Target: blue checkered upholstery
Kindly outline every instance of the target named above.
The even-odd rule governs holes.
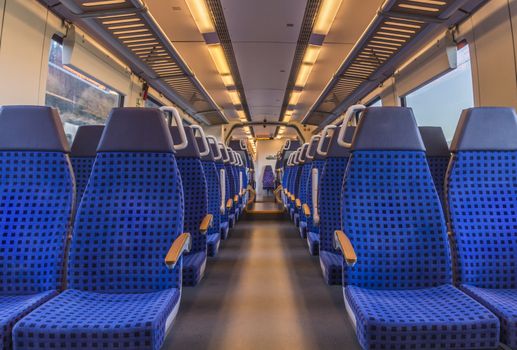
[[[208,203],[207,184],[203,167],[200,159],[196,158],[185,157],[176,159],[181,176],[185,201],[184,222],[184,232],[190,233],[192,241],[192,246],[190,252],[186,254],[183,269],[183,284],[187,286],[194,286],[201,280],[204,265],[207,255],[207,238],[206,234],[201,234],[200,229],[201,222],[208,212]],[[189,255],[196,255],[196,259],[187,259]]]
[[[273,190],[275,186],[274,185],[275,177],[271,166],[267,165],[264,169],[263,180],[263,189],[266,190]]]
[[[312,167],[312,162],[306,161],[301,168],[301,172],[300,175],[298,193],[297,198],[299,198],[302,205],[307,202],[307,192],[308,190],[307,185],[310,175]],[[306,222],[306,220],[305,215],[301,215],[300,220],[304,222]]]
[[[343,279],[345,298],[352,316],[355,320],[359,343],[365,349],[496,349],[499,338],[499,322],[491,312],[459,290],[452,286],[451,263],[446,226],[441,206],[428,165],[424,148],[411,109],[390,107],[367,109],[360,120],[352,144],[352,151],[343,182],[342,207],[342,227],[352,244],[357,255],[357,263],[352,267],[347,266]],[[379,138],[379,134],[392,134],[393,138]]]
[[[325,161],[321,159],[316,159],[312,161],[312,165],[307,181],[307,190],[306,203],[310,209],[311,215],[305,219],[307,226],[307,231],[313,234],[307,235],[309,247],[312,255],[319,255],[319,243],[320,239],[319,234],[319,226],[314,225],[313,218],[313,196],[312,192],[313,182],[313,178],[312,173],[313,169],[318,169],[318,180],[320,180]],[[319,183],[315,185],[317,186],[320,191]]]
[[[341,284],[342,280],[342,264],[341,259],[337,265],[335,259],[329,259],[326,257],[336,255],[341,256],[340,252],[334,249],[333,242],[334,232],[341,228],[341,214],[340,210],[341,206],[340,200],[344,175],[348,162],[348,158],[338,157],[330,157],[325,160],[325,164],[320,176],[319,199],[318,198],[320,221],[319,227],[320,245],[320,263],[323,267],[322,271],[324,276],[325,281],[329,284]],[[326,252],[325,257],[322,256],[322,252]]]
[[[70,159],[75,177],[76,189],[76,205],[78,205],[82,197],[82,195],[85,189],[90,176],[94,161],[95,161],[95,157],[71,157]]]
[[[69,255],[68,272],[68,289],[21,320],[13,330],[15,348],[19,350],[31,349],[46,350],[103,349],[160,349],[166,330],[174,316],[172,310],[177,309],[179,291],[181,287],[181,260],[173,270],[165,266],[164,259],[174,239],[183,231],[183,195],[179,173],[172,149],[172,142],[161,113],[152,109],[129,108],[114,110],[109,118],[105,133],[105,144],[98,154],[76,216]],[[157,147],[158,151],[115,151],[116,146],[125,149],[130,142],[140,147],[142,139],[149,140],[150,147]],[[146,139],[147,133],[140,131],[147,126],[151,134],[158,129],[159,135]],[[118,135],[124,135],[124,140],[117,141]]]
[[[427,158],[432,177],[439,197],[442,204],[443,209],[445,202],[444,200],[445,190],[444,186],[447,169],[449,163],[450,157],[446,156],[428,156]]]
[[[517,123],[513,110],[508,116],[503,109],[477,108],[470,110],[466,110],[462,116],[451,147],[453,154],[446,181],[448,212],[455,250],[457,281],[465,291],[495,313],[501,321],[501,341],[512,348],[517,348],[517,163],[517,146],[505,148],[496,146],[499,142],[511,144],[517,136]],[[470,147],[464,143],[469,139],[480,140],[474,143],[485,145]],[[478,117],[487,118],[476,127],[475,122]],[[513,127],[509,127],[504,124],[506,115],[508,117]],[[486,136],[482,141],[479,137],[479,128]],[[487,122],[491,125],[490,133],[485,133]]]
[[[231,190],[230,186],[230,182],[227,174],[226,173],[226,168],[224,164],[222,163],[216,163],[216,167],[219,175],[221,169],[225,169],[225,197],[224,202],[225,210],[223,214],[221,214],[220,219],[221,237],[222,239],[226,239],[228,235],[229,228],[228,223],[229,217],[229,211],[226,207],[226,203],[231,197],[230,190]]]
[[[205,174],[208,194],[208,213],[213,215],[213,222],[207,233],[207,252],[208,256],[214,256],[216,255],[220,240],[220,227],[221,217],[220,212],[221,198],[219,174],[215,164],[213,161],[202,161],[204,173]]]
[[[61,133],[65,144],[64,132],[55,126],[61,124],[56,110],[45,107],[30,107],[15,106],[0,108],[0,280],[0,349],[12,350],[12,339],[11,332],[16,322],[39,305],[55,295],[62,287],[67,235],[71,229],[70,224],[74,199],[74,183],[70,161],[66,150],[48,150],[45,143],[47,136],[50,143],[55,143],[57,139],[52,136]],[[43,142],[41,149],[37,147],[30,147],[30,142],[36,139]],[[39,135],[37,138],[28,136],[29,141],[26,146],[24,138],[28,135]],[[45,135],[46,127],[52,127],[52,133]],[[9,143],[9,136],[13,137],[17,142]],[[6,136],[3,132],[11,134]]]

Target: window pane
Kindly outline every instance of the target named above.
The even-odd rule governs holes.
[[[150,97],[149,97],[145,100],[144,105],[144,107],[149,108],[159,108],[163,105],[159,103],[154,98]]]
[[[409,94],[405,97],[407,106],[412,107],[419,126],[438,126],[442,127],[446,138],[449,143],[451,142],[462,110],[474,106],[473,86],[471,70],[471,65],[468,44],[457,51],[458,57],[458,67],[426,85]]]
[[[46,105],[55,107],[59,110],[64,126],[67,137],[71,143],[79,125],[96,124],[104,124],[111,109],[120,105],[122,96],[117,92],[112,90],[100,83],[62,64],[62,46],[56,41],[52,39],[49,60],[49,71],[47,80],[45,102]]]
[[[378,99],[374,100],[372,103],[368,104],[368,107],[382,107],[382,101],[379,97]]]

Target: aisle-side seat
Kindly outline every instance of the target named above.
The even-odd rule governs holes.
[[[441,127],[429,127],[421,126],[419,129],[426,151],[426,155],[433,180],[443,208],[445,208],[444,195],[445,191],[444,184],[448,165],[450,158],[450,151],[445,136]]]
[[[297,170],[294,178],[293,201],[292,207],[293,213],[293,220],[297,228],[301,227],[300,226],[300,217],[301,213],[302,205],[300,198],[300,194],[302,189],[302,184],[305,180],[301,179],[306,177],[306,175],[303,170],[304,170],[304,165],[306,161],[306,157],[307,151],[309,147],[309,143],[304,143],[301,148],[297,160]],[[302,238],[305,239],[306,238],[306,234],[305,230],[300,232]]]
[[[517,349],[517,149],[517,117],[514,110],[510,108],[483,107],[463,110],[451,147],[453,155],[447,179],[447,198],[450,222],[457,259],[458,283],[462,289],[497,315],[501,322],[501,342],[513,349]]]
[[[294,208],[295,204],[295,195],[296,181],[300,168],[298,160],[299,156],[301,152],[301,145],[294,153],[292,160],[292,168],[290,173],[288,183],[289,181],[288,194],[288,207],[291,220],[294,221],[294,216],[295,212]]]
[[[320,135],[314,135],[309,143],[306,154],[301,176],[299,196],[301,206],[300,211],[300,220],[299,229],[301,237],[307,237],[310,255],[317,255],[319,248],[319,237],[317,240],[309,238],[307,228],[308,224],[307,219],[310,214],[310,208],[308,204],[309,193],[311,190],[311,178],[314,156],[320,139]]]
[[[180,173],[184,199],[184,225],[183,232],[188,232],[191,237],[191,247],[190,252],[186,253],[184,257],[183,268],[183,285],[188,286],[194,286],[198,284],[202,278],[206,267],[207,257],[207,234],[209,227],[212,223],[213,217],[208,211],[208,199],[207,184],[199,150],[193,130],[190,126],[181,126],[184,130],[187,141],[186,147],[175,150],[176,160]],[[171,126],[170,129],[172,139],[179,142],[180,138],[180,130],[178,126]]]
[[[343,288],[347,310],[355,325],[359,342],[364,350],[375,349],[496,349],[499,342],[499,321],[491,312],[452,285],[450,256],[445,222],[440,203],[427,163],[424,147],[411,109],[400,107],[378,107],[366,109],[359,121],[351,146],[351,155],[343,183],[342,216],[342,232],[336,232],[336,242],[345,255],[346,272],[344,276]]]
[[[183,226],[183,202],[180,176],[174,156],[172,140],[163,115],[158,109],[128,108],[117,108],[112,110],[103,133],[90,179],[87,185],[76,217],[69,255],[67,274],[68,289],[41,306],[17,323],[13,331],[15,350],[131,349],[156,350],[160,348],[177,312],[181,293],[181,254],[188,248],[189,236],[181,233]]]
[[[216,167],[215,160],[212,150],[204,133],[200,127],[194,126],[194,131],[198,131],[200,135],[196,137],[197,145],[200,152],[206,183],[207,185],[208,205],[207,209],[209,214],[212,215],[212,222],[206,234],[207,238],[207,255],[211,257],[216,256],[219,249],[221,238],[221,217],[220,213],[221,201],[220,181],[218,171]]]
[[[342,254],[334,245],[334,232],[341,228],[341,201],[342,185],[350,154],[349,148],[342,147],[338,142],[339,132],[343,126],[339,126],[334,128],[330,127],[326,130],[331,130],[330,142],[327,148],[322,148],[323,152],[318,154],[326,160],[321,175],[318,197],[319,216],[320,264],[325,282],[330,285],[338,285],[342,283],[343,266],[342,265]],[[353,136],[355,131],[355,127],[348,126],[345,131],[345,142],[351,142]]]
[[[15,323],[28,313],[58,293],[62,286],[62,277],[66,240],[69,232],[74,198],[74,185],[68,153],[69,149],[57,110],[49,107],[25,106],[0,106],[0,224],[2,235],[0,242],[1,263],[0,284],[0,349],[12,349],[11,331]]]
[[[230,184],[230,191],[231,205],[229,208],[229,227],[233,228],[237,220],[237,212],[238,212],[236,195],[237,197],[237,186],[234,168],[234,164],[235,160],[231,151],[226,145],[224,145],[225,159],[228,159],[225,163],[225,167],[227,176]]]
[[[224,144],[218,142],[216,146],[218,150],[215,150],[213,144],[210,145],[214,149],[214,153],[218,151],[221,155],[221,159],[216,162],[217,169],[219,170],[219,175],[224,178],[224,191],[222,186],[221,188],[224,200],[224,214],[222,211],[221,224],[221,238],[224,240],[228,238],[230,227],[230,214],[231,216],[230,210],[233,205],[233,201],[231,193],[231,185],[227,167],[229,160],[228,154],[225,148]]]
[[[76,189],[76,207],[79,205],[81,198],[90,176],[96,154],[97,147],[103,132],[104,126],[102,125],[83,125],[78,128],[76,135],[71,146],[70,158],[75,177]]]
[[[320,185],[321,175],[325,162],[324,158],[321,153],[318,153],[318,148],[321,148],[320,152],[327,149],[331,138],[324,134],[318,141],[315,152],[312,156],[312,166],[307,185],[307,202],[303,208],[304,214],[306,218],[307,241],[311,255],[319,255],[320,244],[319,229],[319,215],[318,194],[320,190]]]
[[[272,167],[270,165],[266,165],[264,169],[262,180],[263,184],[263,189],[267,191],[271,191],[275,189],[275,175],[274,175]]]

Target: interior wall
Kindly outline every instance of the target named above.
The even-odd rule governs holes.
[[[264,199],[265,193],[262,186],[263,176],[265,167],[269,165],[274,169],[275,164],[276,160],[274,159],[270,160],[265,158],[269,156],[274,156],[280,149],[283,146],[284,140],[263,140],[257,141],[257,158],[254,163],[255,169],[255,180],[257,183],[256,187],[257,193],[257,200],[260,201]]]

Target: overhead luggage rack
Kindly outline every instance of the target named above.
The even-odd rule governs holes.
[[[393,74],[396,68],[428,40],[446,28],[455,25],[469,16],[487,0],[387,0],[347,57],[316,102],[305,116],[302,123],[323,126],[330,123],[340,116],[348,107],[370,92],[386,79]]]
[[[60,16],[71,21],[125,60],[134,72],[139,75],[167,97],[198,120],[214,124],[228,123],[227,119],[188,67],[142,1],[138,0],[112,0],[106,1],[84,0],[39,0]]]

